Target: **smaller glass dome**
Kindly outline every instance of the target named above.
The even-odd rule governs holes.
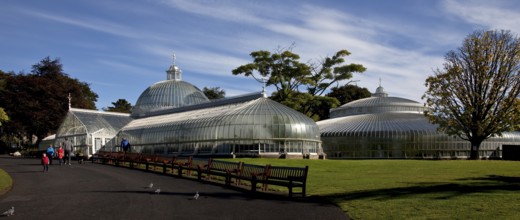
[[[167,80],[161,81],[154,84],[149,87],[141,94],[132,110],[132,117],[143,117],[148,116],[152,112],[165,109],[175,108],[209,102],[209,100],[201,90],[190,83],[182,81],[182,72],[175,64],[175,54],[173,57],[173,63],[167,71]]]
[[[376,92],[372,97],[356,100],[345,104],[339,107],[330,110],[330,118],[345,117],[345,116],[367,114],[379,113],[388,112],[405,112],[422,114],[429,109],[418,102],[411,100],[403,98],[395,97],[388,97],[383,91],[382,87],[377,88],[381,93]]]

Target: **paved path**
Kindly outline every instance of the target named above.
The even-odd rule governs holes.
[[[0,167],[10,174],[13,179],[13,187],[10,192],[0,197],[0,214],[11,206],[15,206],[15,214],[8,219],[157,219],[246,219],[250,220],[259,219],[348,219],[337,206],[315,202],[308,198],[291,200],[274,196],[258,195],[253,195],[216,185],[199,182],[192,180],[105,165],[87,163],[83,164],[74,163],[67,166],[51,165],[48,172],[43,172],[38,159],[28,159],[0,157]],[[197,190],[200,194],[199,200],[194,200],[193,196]],[[155,183],[153,189],[146,188],[151,182]],[[153,192],[158,188],[162,189],[160,195]]]

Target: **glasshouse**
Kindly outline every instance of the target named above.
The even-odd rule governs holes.
[[[437,131],[438,126],[430,123],[423,113],[429,109],[417,102],[399,97],[390,97],[380,85],[371,97],[350,102],[330,111],[330,119],[324,120],[317,123],[320,128],[323,149],[328,158],[424,158],[440,159],[444,158],[448,159],[469,158],[470,154],[470,143],[457,137],[453,137]],[[501,137],[493,137],[483,142],[480,147],[480,157],[485,158],[501,157],[502,145],[520,145],[520,132],[504,132]]]
[[[60,143],[65,137],[69,137],[78,148],[90,155],[100,149],[104,151],[120,151],[119,144],[123,138],[130,142],[132,152],[138,152],[154,154],[208,156],[229,157],[264,157],[287,158],[306,158],[315,159],[324,157],[321,145],[319,129],[316,123],[307,116],[265,97],[265,92],[256,93],[210,101],[201,90],[189,83],[182,81],[181,71],[175,64],[175,57],[174,62],[167,71],[167,79],[156,83],[147,88],[140,96],[132,110],[132,114],[116,114],[121,117],[119,127],[112,125],[108,120],[102,121],[94,114],[87,118],[73,117],[69,115],[78,115],[79,109],[71,109],[68,116],[62,124],[56,136],[56,143]],[[108,113],[97,112],[100,115],[112,115]],[[87,126],[94,127],[85,131]],[[99,135],[107,134],[106,138]],[[85,110],[85,112],[96,112]]]
[[[91,155],[96,152],[116,135],[118,131],[131,121],[130,115],[122,113],[104,112],[82,109],[70,108],[64,120],[58,130],[54,140],[54,146],[58,146],[65,141],[65,137],[74,143],[75,149],[80,152],[84,153],[87,155]]]

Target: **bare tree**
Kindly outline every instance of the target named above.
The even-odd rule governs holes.
[[[427,90],[423,97],[432,111],[426,114],[432,123],[438,124],[440,130],[450,135],[454,135],[471,142],[471,159],[479,159],[479,149],[482,142],[488,138],[506,131],[517,129],[520,122],[520,103],[518,99],[520,92],[520,39],[509,31],[481,31],[474,32],[466,37],[462,46],[455,51],[449,51],[445,57],[444,68],[434,71],[434,75],[427,78],[426,82]]]

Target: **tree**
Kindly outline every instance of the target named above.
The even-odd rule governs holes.
[[[219,87],[215,87],[207,88],[209,87],[204,87],[202,91],[206,96],[207,97],[211,100],[224,98],[226,93],[224,90]]]
[[[350,64],[342,65],[345,61],[343,58],[351,54],[346,50],[341,50],[331,57],[327,57],[316,63],[306,64],[299,61],[300,56],[292,52],[292,46],[286,49],[280,48],[274,53],[262,50],[253,52],[249,55],[253,58],[253,62],[235,68],[232,72],[235,75],[241,75],[250,76],[261,82],[265,81],[267,86],[273,85],[276,90],[270,98],[295,109],[317,120],[320,118],[317,112],[323,108],[323,103],[327,103],[328,106],[335,107],[340,103],[333,98],[320,96],[334,84],[340,81],[350,79],[355,72],[359,73],[363,72],[367,69],[359,64]],[[307,95],[303,95],[301,90],[306,90]]]
[[[3,135],[17,136],[21,140],[32,140],[33,136],[37,136],[36,147],[42,139],[57,130],[68,110],[68,94],[72,96],[71,107],[95,109],[95,102],[98,97],[96,93],[92,92],[87,84],[71,78],[63,72],[61,64],[58,59],[51,60],[48,56],[33,66],[30,74],[26,74],[22,73],[18,74],[11,73],[2,75],[2,80],[6,81],[5,86],[0,92],[0,99],[5,110],[11,119],[3,128]]]
[[[5,113],[4,108],[0,107],[0,126],[2,126],[2,123],[5,122],[9,121],[9,118],[7,114]]]
[[[426,81],[427,90],[423,97],[432,111],[426,114],[431,122],[439,125],[439,130],[459,137],[472,143],[470,159],[478,159],[480,144],[488,138],[506,131],[518,129],[520,121],[520,103],[518,99],[520,92],[520,39],[509,31],[484,31],[480,30],[472,33],[465,38],[461,47],[454,51],[449,51],[445,57],[444,68],[435,70],[433,76],[429,76]]]
[[[331,91],[325,96],[337,98],[340,103],[340,105],[342,105],[352,101],[364,98],[371,97],[371,92],[366,88],[362,88],[355,85],[351,85],[347,84],[346,85],[339,87],[332,88]]]
[[[9,118],[3,107],[0,106],[0,126],[2,126],[2,123],[5,122],[9,121]],[[5,91],[6,80],[4,79],[5,73],[1,71],[0,72],[0,94],[3,91]]]
[[[113,107],[111,107],[103,108],[104,111],[113,112],[127,113],[131,113],[132,105],[125,99],[119,99],[115,102],[112,102]]]

